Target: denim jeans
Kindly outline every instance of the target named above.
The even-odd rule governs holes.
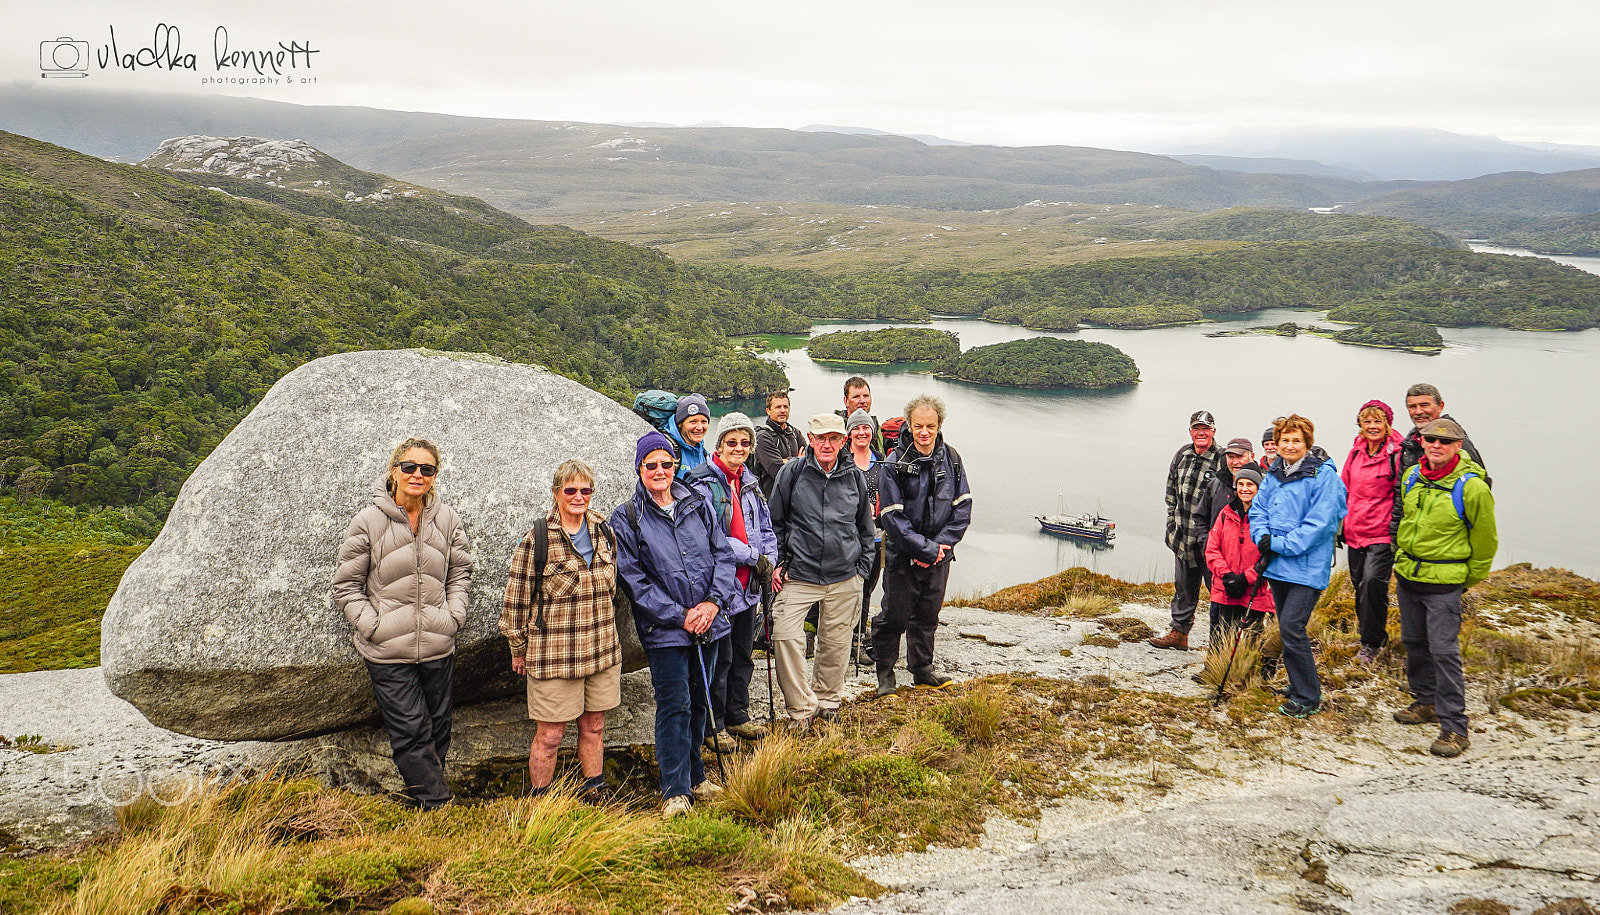
[[[1321,590],[1304,585],[1269,578],[1279,621],[1283,655],[1283,665],[1289,681],[1289,698],[1309,707],[1315,708],[1321,705],[1321,690],[1307,628],[1309,620],[1321,594]]]
[[[700,750],[701,742],[708,733],[708,696],[702,661],[714,670],[717,654],[716,642],[708,645],[674,646],[646,650],[653,685],[656,708],[655,721],[655,745],[661,792],[664,798],[690,795],[692,787],[704,780],[704,768]]]

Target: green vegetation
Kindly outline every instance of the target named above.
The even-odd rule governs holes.
[[[1019,387],[1093,389],[1136,383],[1139,371],[1132,359],[1115,347],[1103,343],[1040,337],[977,347],[939,366],[939,373],[970,382]]]
[[[889,328],[875,331],[839,331],[812,337],[808,344],[808,354],[814,360],[877,364],[938,361],[958,357],[961,351],[958,335],[951,332],[917,328]]]
[[[1335,333],[1331,338],[1344,343],[1436,353],[1442,349],[1444,342],[1436,327],[1411,320],[1362,325]]]
[[[1497,236],[1494,241],[1502,244],[1525,247],[1541,253],[1589,256],[1600,256],[1600,212],[1583,215],[1536,221]]]
[[[312,358],[348,350],[417,347],[492,353],[508,360],[541,364],[623,401],[641,387],[702,391],[713,398],[746,397],[785,385],[781,368],[731,344],[725,331],[802,330],[808,322],[782,307],[764,307],[656,253],[554,227],[532,228],[476,203],[433,197],[354,202],[292,193],[245,181],[227,182],[230,190],[290,200],[303,212],[197,187],[159,171],[111,164],[9,134],[0,134],[0,464],[0,485],[23,495],[44,495],[74,504],[129,506],[148,531],[158,524],[189,471],[284,373]]]
[[[0,558],[9,572],[0,586],[0,674],[38,670],[91,667],[99,664],[100,618],[125,569],[148,545],[138,537],[148,536],[147,523],[118,511],[93,511],[34,498],[25,503],[8,496],[0,496]]]

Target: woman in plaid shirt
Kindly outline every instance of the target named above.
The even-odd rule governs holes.
[[[553,780],[556,757],[568,723],[576,719],[578,727],[577,754],[585,779],[580,795],[590,803],[603,803],[611,794],[603,776],[603,728],[605,711],[619,706],[622,659],[613,603],[617,580],[615,544],[603,517],[589,509],[595,472],[583,461],[569,460],[557,467],[552,486],[553,508],[542,524],[527,533],[512,556],[499,629],[509,642],[514,672],[527,677],[528,716],[538,723],[528,760],[532,795],[545,793]],[[537,540],[542,528],[546,541],[546,556],[542,572],[537,568]]]

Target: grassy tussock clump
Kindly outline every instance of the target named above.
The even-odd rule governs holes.
[[[583,806],[569,793],[457,806],[430,815],[404,809],[386,800],[317,787],[313,782],[269,779],[199,793],[169,807],[143,802],[122,810],[123,833],[116,841],[91,847],[69,863],[40,858],[0,868],[0,898],[8,912],[42,911],[57,915],[140,915],[144,913],[381,911],[402,900],[411,910],[497,912],[722,912],[739,885],[788,906],[826,906],[876,889],[841,863],[833,834],[803,818],[782,820],[766,831],[725,816],[699,814],[663,822],[657,815]]]
[[[1242,632],[1237,628],[1229,626],[1223,628],[1208,646],[1206,657],[1199,675],[1202,682],[1216,688],[1226,679],[1225,691],[1237,691],[1249,688],[1258,681],[1262,657],[1262,644],[1266,633],[1246,629]]]

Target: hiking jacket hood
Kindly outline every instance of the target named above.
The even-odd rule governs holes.
[[[1280,456],[1265,476],[1249,512],[1250,531],[1257,544],[1266,535],[1271,534],[1271,549],[1276,554],[1264,572],[1267,578],[1324,589],[1330,580],[1335,538],[1339,523],[1346,516],[1346,489],[1327,453],[1319,447],[1313,447],[1292,475],[1285,475],[1287,464]]]
[[[732,614],[742,612],[758,604],[761,598],[761,584],[753,569],[764,554],[775,566],[778,550],[769,507],[759,488],[759,482],[746,464],[740,468],[739,479],[740,502],[748,543],[740,541],[729,533],[732,520],[731,493],[726,478],[713,461],[708,461],[690,473],[686,481],[712,505],[736,567],[749,567],[752,571],[749,588],[739,588],[733,605],[729,609]]]
[[[925,457],[910,444],[894,452],[900,462],[890,461],[881,466],[879,481],[880,522],[884,530],[886,555],[934,563],[941,543],[953,548],[963,538],[971,520],[971,494],[959,454],[945,443],[941,433],[936,440],[932,452]],[[901,472],[898,468],[908,465],[912,472]],[[952,551],[946,558],[954,559]]]
[[[1260,582],[1254,568],[1259,559],[1259,551],[1251,537],[1248,516],[1241,512],[1244,504],[1236,498],[1221,509],[1209,533],[1206,550],[1207,566],[1212,575],[1211,592],[1213,602],[1235,606],[1243,606],[1245,600],[1251,600],[1247,609],[1269,613],[1276,612],[1270,588]],[[1224,593],[1221,580],[1223,576],[1231,573],[1243,574],[1250,589],[1243,598],[1235,600]]]
[[[1426,481],[1415,467],[1406,471],[1402,486],[1402,513],[1396,539],[1395,573],[1410,581],[1429,584],[1471,586],[1487,578],[1498,544],[1493,495],[1482,466],[1470,459],[1463,448],[1453,472],[1438,481]],[[1468,473],[1477,474],[1463,485],[1463,507],[1471,530],[1456,512],[1452,492],[1456,481]],[[1417,480],[1406,490],[1413,471],[1417,473]]]
[[[407,514],[381,484],[372,495],[372,504],[358,512],[348,527],[338,552],[338,563],[332,583],[333,596],[353,628],[352,642],[363,658],[376,663],[420,663],[444,658],[454,652],[456,633],[466,622],[472,561],[466,532],[457,513],[430,492],[420,515],[417,533],[413,535]]]
[[[1400,454],[1403,437],[1392,429],[1376,455],[1368,454],[1366,438],[1358,434],[1340,471],[1340,477],[1347,490],[1347,514],[1344,520],[1344,539],[1349,548],[1362,549],[1372,545],[1391,542],[1391,534],[1394,492],[1401,459]]]
[[[705,447],[705,438],[697,445],[691,445],[685,440],[674,419],[669,418],[662,431],[671,439],[678,450],[677,458],[678,462],[675,475],[679,479],[685,478],[689,471],[708,461],[709,455]]]
[[[846,452],[841,451],[831,472],[823,471],[813,453],[785,464],[778,474],[770,506],[779,549],[779,564],[791,579],[811,584],[830,585],[855,576],[867,577],[876,558],[874,546],[875,532],[865,479]]]
[[[734,572],[734,559],[708,502],[682,481],[674,478],[670,488],[676,504],[670,517],[654,500],[640,481],[631,499],[614,510],[609,521],[617,540],[617,563],[619,579],[632,601],[634,620],[642,646],[648,649],[694,645],[694,636],[682,627],[688,610],[703,601],[711,601],[721,609],[708,632],[711,639],[719,638],[731,631],[727,612],[737,598],[738,585]],[[629,505],[633,505],[638,521],[637,530],[629,519]]]

